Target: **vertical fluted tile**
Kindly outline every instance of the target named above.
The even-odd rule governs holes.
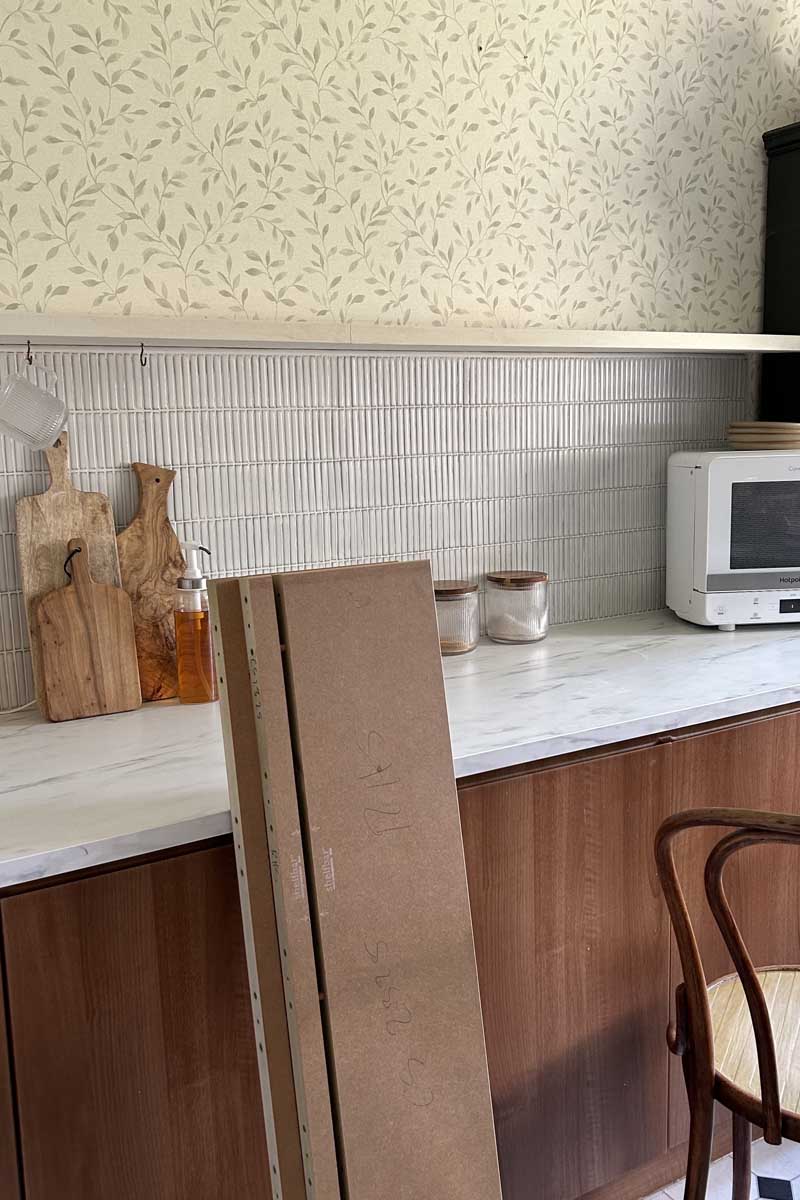
[[[213,546],[215,571],[224,574],[430,556],[435,575],[478,577],[496,567],[538,567],[551,572],[554,621],[580,620],[659,607],[663,603],[666,460],[673,450],[720,445],[728,421],[751,415],[756,379],[751,359],[741,356],[587,356],[444,353],[153,351],[143,369],[137,350],[74,350],[40,351],[36,368],[52,367],[69,406],[75,483],[109,493],[120,528],[133,515],[137,489],[128,464],[136,459],[160,462],[178,471],[171,499],[178,534]],[[20,495],[44,489],[48,477],[41,458],[0,437],[0,709],[22,703],[31,695],[30,665],[15,554],[14,505]],[[0,351],[0,374],[25,367],[20,354]]]

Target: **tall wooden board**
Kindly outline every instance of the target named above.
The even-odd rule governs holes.
[[[167,509],[169,491],[176,472],[163,467],[136,462],[131,464],[139,486],[139,507],[131,522],[117,538],[122,584],[131,599],[142,695],[144,702],[175,698],[178,690],[174,612],[177,581],[186,568],[180,542],[169,520]]]
[[[69,442],[67,433],[63,431],[54,446],[44,452],[51,472],[51,484],[44,493],[23,497],[17,502],[16,511],[18,556],[29,631],[36,694],[43,712],[46,716],[44,685],[36,613],[38,602],[45,594],[65,584],[64,565],[69,541],[74,538],[85,538],[91,555],[93,579],[99,584],[120,586],[120,575],[113,515],[108,497],[100,493],[84,492],[74,488],[69,475]]]
[[[310,901],[286,695],[283,665],[272,578],[263,577],[241,580],[242,606],[250,665],[253,708],[255,714],[278,931],[283,953],[284,985],[294,1066],[295,1088],[306,1162],[310,1161],[314,1200],[345,1200],[340,1190],[331,1096],[331,1082],[328,1074]]]
[[[309,1200],[341,1200],[315,958],[281,654],[271,577],[217,582],[210,589],[225,667],[220,673],[225,696],[223,718],[237,849],[242,859],[240,881],[245,891],[245,930],[252,918],[251,974],[256,1006],[269,1003],[272,1034],[265,1028],[267,1039],[258,1049],[271,1078],[271,1101],[279,1161],[290,1134],[280,1135],[277,1086],[286,1069],[274,1065],[275,1041],[290,1047],[293,1075],[291,1086]],[[277,998],[284,1007],[282,1022],[273,1007]]]
[[[275,576],[301,802],[314,892],[312,896],[338,1119],[340,1157],[350,1200],[500,1200],[500,1187],[469,905],[429,564],[404,563]]]
[[[210,592],[223,733],[239,887],[267,1145],[275,1200],[308,1200],[295,1093],[279,945],[274,905],[258,751],[238,579],[212,582]]]

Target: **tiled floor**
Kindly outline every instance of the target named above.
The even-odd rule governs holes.
[[[752,1158],[753,1175],[750,1200],[800,1200],[800,1145],[785,1140],[780,1147],[769,1146],[763,1140],[753,1143]],[[731,1200],[731,1182],[732,1160],[729,1156],[712,1164],[706,1200]],[[683,1179],[646,1198],[648,1200],[683,1200]]]

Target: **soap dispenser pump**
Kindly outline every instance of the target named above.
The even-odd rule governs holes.
[[[184,574],[178,579],[175,607],[176,650],[178,682],[178,697],[182,703],[201,703],[217,700],[218,694],[214,664],[213,640],[210,620],[207,581],[200,556],[211,552],[205,547],[192,541],[182,543],[186,567]]]

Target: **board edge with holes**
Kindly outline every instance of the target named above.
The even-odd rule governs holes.
[[[212,581],[209,592],[224,748],[252,1015],[273,1200],[308,1200],[282,981],[281,956],[277,935],[267,839],[259,779],[260,773],[238,583],[237,579]]]
[[[251,701],[256,720],[264,810],[266,818],[278,930],[286,968],[284,983],[304,1155],[311,1168],[310,1194],[317,1200],[342,1200],[331,1091],[323,1027],[309,897],[280,641],[272,576],[262,576],[240,579],[241,601],[250,671]]]

